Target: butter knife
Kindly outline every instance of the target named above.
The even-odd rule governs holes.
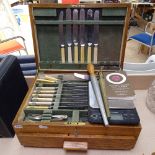
[[[59,38],[61,50],[61,62],[64,63],[65,63],[65,44],[64,37],[63,24],[59,24]],[[62,21],[63,21],[63,17],[64,17],[63,11],[61,11],[59,15],[59,20]]]
[[[85,47],[85,25],[84,24],[80,24],[80,30],[79,34],[80,44],[81,48],[80,49],[80,59],[81,63],[84,63],[85,56],[84,52],[85,54],[85,49],[84,51]],[[80,9],[80,21],[84,21],[85,19],[85,10],[84,9]]]
[[[93,39],[94,37],[94,57],[93,55],[94,59],[94,64],[97,64],[98,51],[98,47],[99,35],[99,26],[100,25],[96,24],[94,26]],[[99,20],[99,10],[96,10],[94,14],[94,20],[97,21]]]
[[[87,63],[91,63],[91,59],[92,55],[91,57],[91,51],[93,38],[92,33],[93,33],[93,29],[92,25],[88,25],[87,28],[87,38],[88,46],[87,59]],[[87,20],[93,20],[93,12],[90,8],[87,12]]]
[[[73,24],[73,36],[74,50],[74,63],[78,63],[78,25],[77,24]],[[75,9],[73,11],[73,19],[74,21],[78,20],[78,11],[79,10]]]
[[[71,28],[71,24],[67,24],[66,27],[66,36],[67,38],[66,39],[68,47],[68,63],[72,63],[72,52],[71,48],[72,44],[72,39]],[[66,20],[71,21],[71,9],[66,9]]]

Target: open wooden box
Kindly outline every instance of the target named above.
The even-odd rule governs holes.
[[[56,98],[57,102],[53,105],[53,109],[39,110],[25,109],[34,96],[32,95],[38,86],[44,86],[44,83],[38,81],[38,79],[48,76],[63,78],[64,82],[72,80],[79,82],[80,80],[74,77],[73,73],[83,73],[87,74],[86,67],[88,63],[87,56],[88,56],[87,52],[89,48],[87,43],[88,39],[86,36],[84,51],[85,55],[82,61],[80,57],[81,51],[80,39],[79,37],[77,48],[78,46],[78,62],[74,62],[75,54],[73,54],[73,61],[69,62],[68,58],[67,31],[67,25],[70,25],[71,30],[76,24],[79,27],[83,24],[86,27],[84,32],[87,37],[87,28],[90,26],[99,25],[98,40],[97,62],[94,62],[93,53],[90,61],[94,64],[96,69],[111,70],[117,70],[122,69],[124,57],[130,12],[130,4],[89,4],[67,5],[53,4],[43,5],[39,4],[35,5],[33,4],[29,6],[29,7],[33,37],[34,47],[38,69],[38,74],[33,85],[30,89],[21,106],[13,122],[13,126],[20,143],[25,146],[42,147],[55,147],[62,148],[67,141],[70,144],[77,144],[70,148],[73,149],[77,149],[78,145],[82,149],[86,148],[87,143],[89,149],[132,149],[136,143],[138,137],[141,130],[141,124],[135,126],[111,125],[107,127],[103,125],[91,124],[87,121],[87,108],[81,109],[59,109],[58,101],[60,101],[60,96]],[[69,20],[66,14],[67,8],[73,13],[75,8],[79,13],[82,8],[86,14],[90,8],[94,14],[97,9],[99,12],[99,19],[97,20],[84,18],[86,20],[78,19],[73,19]],[[37,112],[39,114],[45,114],[45,119],[40,121],[27,121],[27,116],[30,111]],[[54,114],[68,114],[68,119],[63,121],[52,121],[48,119],[49,113]],[[65,40],[63,47],[60,42],[62,35],[60,37],[60,25],[63,25]],[[58,87],[57,93],[61,93],[59,85],[61,86],[65,83],[57,82],[51,85],[57,85]],[[60,20],[59,14],[62,10],[64,14],[64,18]],[[74,44],[72,40],[71,50],[74,51]],[[92,54],[95,50],[92,44],[91,49]],[[64,48],[65,58],[63,55],[62,48]],[[78,28],[79,33],[80,29]],[[79,143],[72,143],[77,142]]]

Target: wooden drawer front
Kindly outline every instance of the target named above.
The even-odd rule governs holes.
[[[16,131],[17,135],[18,133],[21,134],[29,133],[29,134],[33,133],[37,133],[46,134],[46,133],[51,134],[55,134],[53,135],[60,134],[75,134],[77,131],[78,135],[93,135],[91,136],[98,135],[102,135],[119,136],[131,136],[138,137],[141,130],[141,125],[135,126],[123,126],[115,125],[107,127],[105,127],[101,125],[91,125],[89,124],[80,126],[68,125],[59,125],[41,124],[37,123],[33,124],[33,125],[29,123],[29,124],[22,125],[22,128],[16,128],[17,125],[14,125],[14,130]]]
[[[19,134],[17,135],[21,144],[25,146],[38,147],[46,147],[59,148],[63,148],[63,145],[64,141],[83,142],[87,142],[88,144],[88,148],[91,149],[121,149],[125,150],[132,149],[134,146],[136,142],[136,138],[132,136],[113,136],[95,135],[85,135],[79,136],[63,134],[42,134],[36,133],[28,134],[30,133],[26,133],[22,134]]]

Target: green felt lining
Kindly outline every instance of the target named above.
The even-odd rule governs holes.
[[[126,8],[106,8],[102,9],[102,16],[125,16],[126,14],[126,10],[127,12]]]
[[[62,21],[50,20],[36,20],[36,24],[41,25],[53,25],[64,24],[62,25],[71,24],[76,24],[81,25],[79,24],[89,25],[93,25],[97,24],[102,25],[117,25],[124,24],[124,20],[119,20],[115,19],[117,20],[109,20],[101,21],[87,20],[87,21],[73,20],[75,21],[71,20],[72,21],[66,20]]]
[[[64,10],[64,16],[66,16],[65,13],[66,8],[34,8],[33,11],[34,21],[36,29],[37,34],[36,35],[38,48],[39,62],[39,70],[45,69],[50,70],[48,69],[55,70],[85,70],[88,63],[87,60],[88,43],[87,34],[87,30],[88,26],[94,26],[99,23],[99,30],[98,53],[98,58],[97,65],[101,62],[116,62],[121,63],[121,56],[120,58],[123,33],[123,30],[125,22],[125,17],[127,12],[127,8],[113,8],[90,8],[94,11],[97,9],[100,11],[100,21],[90,20],[66,20],[66,17],[64,17],[64,20],[59,20],[59,15],[60,11]],[[86,29],[85,32],[85,46],[84,48],[85,52],[85,56],[84,63],[80,63],[80,52],[81,48],[80,43],[80,38],[78,41],[78,45],[79,61],[77,64],[73,63],[68,63],[68,47],[67,40],[66,25],[70,24],[72,29],[74,24],[80,26],[80,24],[84,24]],[[59,24],[62,24],[64,29],[64,37],[65,63],[61,63],[61,48],[59,28]],[[74,44],[72,40],[71,50],[72,52],[72,58],[74,58]],[[92,55],[92,61],[93,59],[94,45],[91,47]],[[79,26],[78,28],[78,35],[79,33]],[[84,9],[87,11],[89,8]]]
[[[48,16],[57,16],[57,14],[56,9],[45,9],[37,8],[39,9],[34,9],[33,11],[33,15],[36,16],[43,16],[41,17]]]

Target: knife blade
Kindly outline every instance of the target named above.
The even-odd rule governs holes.
[[[81,63],[84,63],[84,59],[86,59],[84,57],[85,53],[84,55],[85,41],[85,25],[84,24],[80,24],[80,33],[79,31],[80,35],[79,33],[80,39],[80,47],[81,45],[80,52],[80,57]],[[84,21],[85,19],[85,10],[84,9],[80,9],[80,21]]]
[[[64,31],[63,24],[59,24],[59,37],[61,52],[61,62],[64,63],[65,63],[65,46],[64,35]],[[62,10],[59,14],[59,21],[63,21],[64,15]]]
[[[98,47],[99,35],[99,26],[100,25],[96,24],[94,26],[93,39],[94,37],[94,64],[97,64],[98,51]],[[99,20],[99,10],[95,10],[94,15],[94,20],[97,21]]]
[[[78,25],[77,24],[73,24],[73,36],[74,50],[74,63],[78,63]],[[75,9],[73,11],[73,20],[78,20],[78,11],[79,10]]]
[[[91,63],[91,53],[92,43],[93,39],[92,41],[93,35],[92,37],[93,30],[93,26],[92,25],[88,25],[87,30],[87,38],[88,46],[87,61],[89,63]],[[87,12],[87,20],[93,20],[93,12],[90,8]]]
[[[66,36],[67,38],[66,39],[68,47],[68,63],[72,63],[72,50],[71,52],[72,41],[71,28],[71,24],[67,24],[66,27]],[[71,9],[66,9],[66,20],[71,21]]]

